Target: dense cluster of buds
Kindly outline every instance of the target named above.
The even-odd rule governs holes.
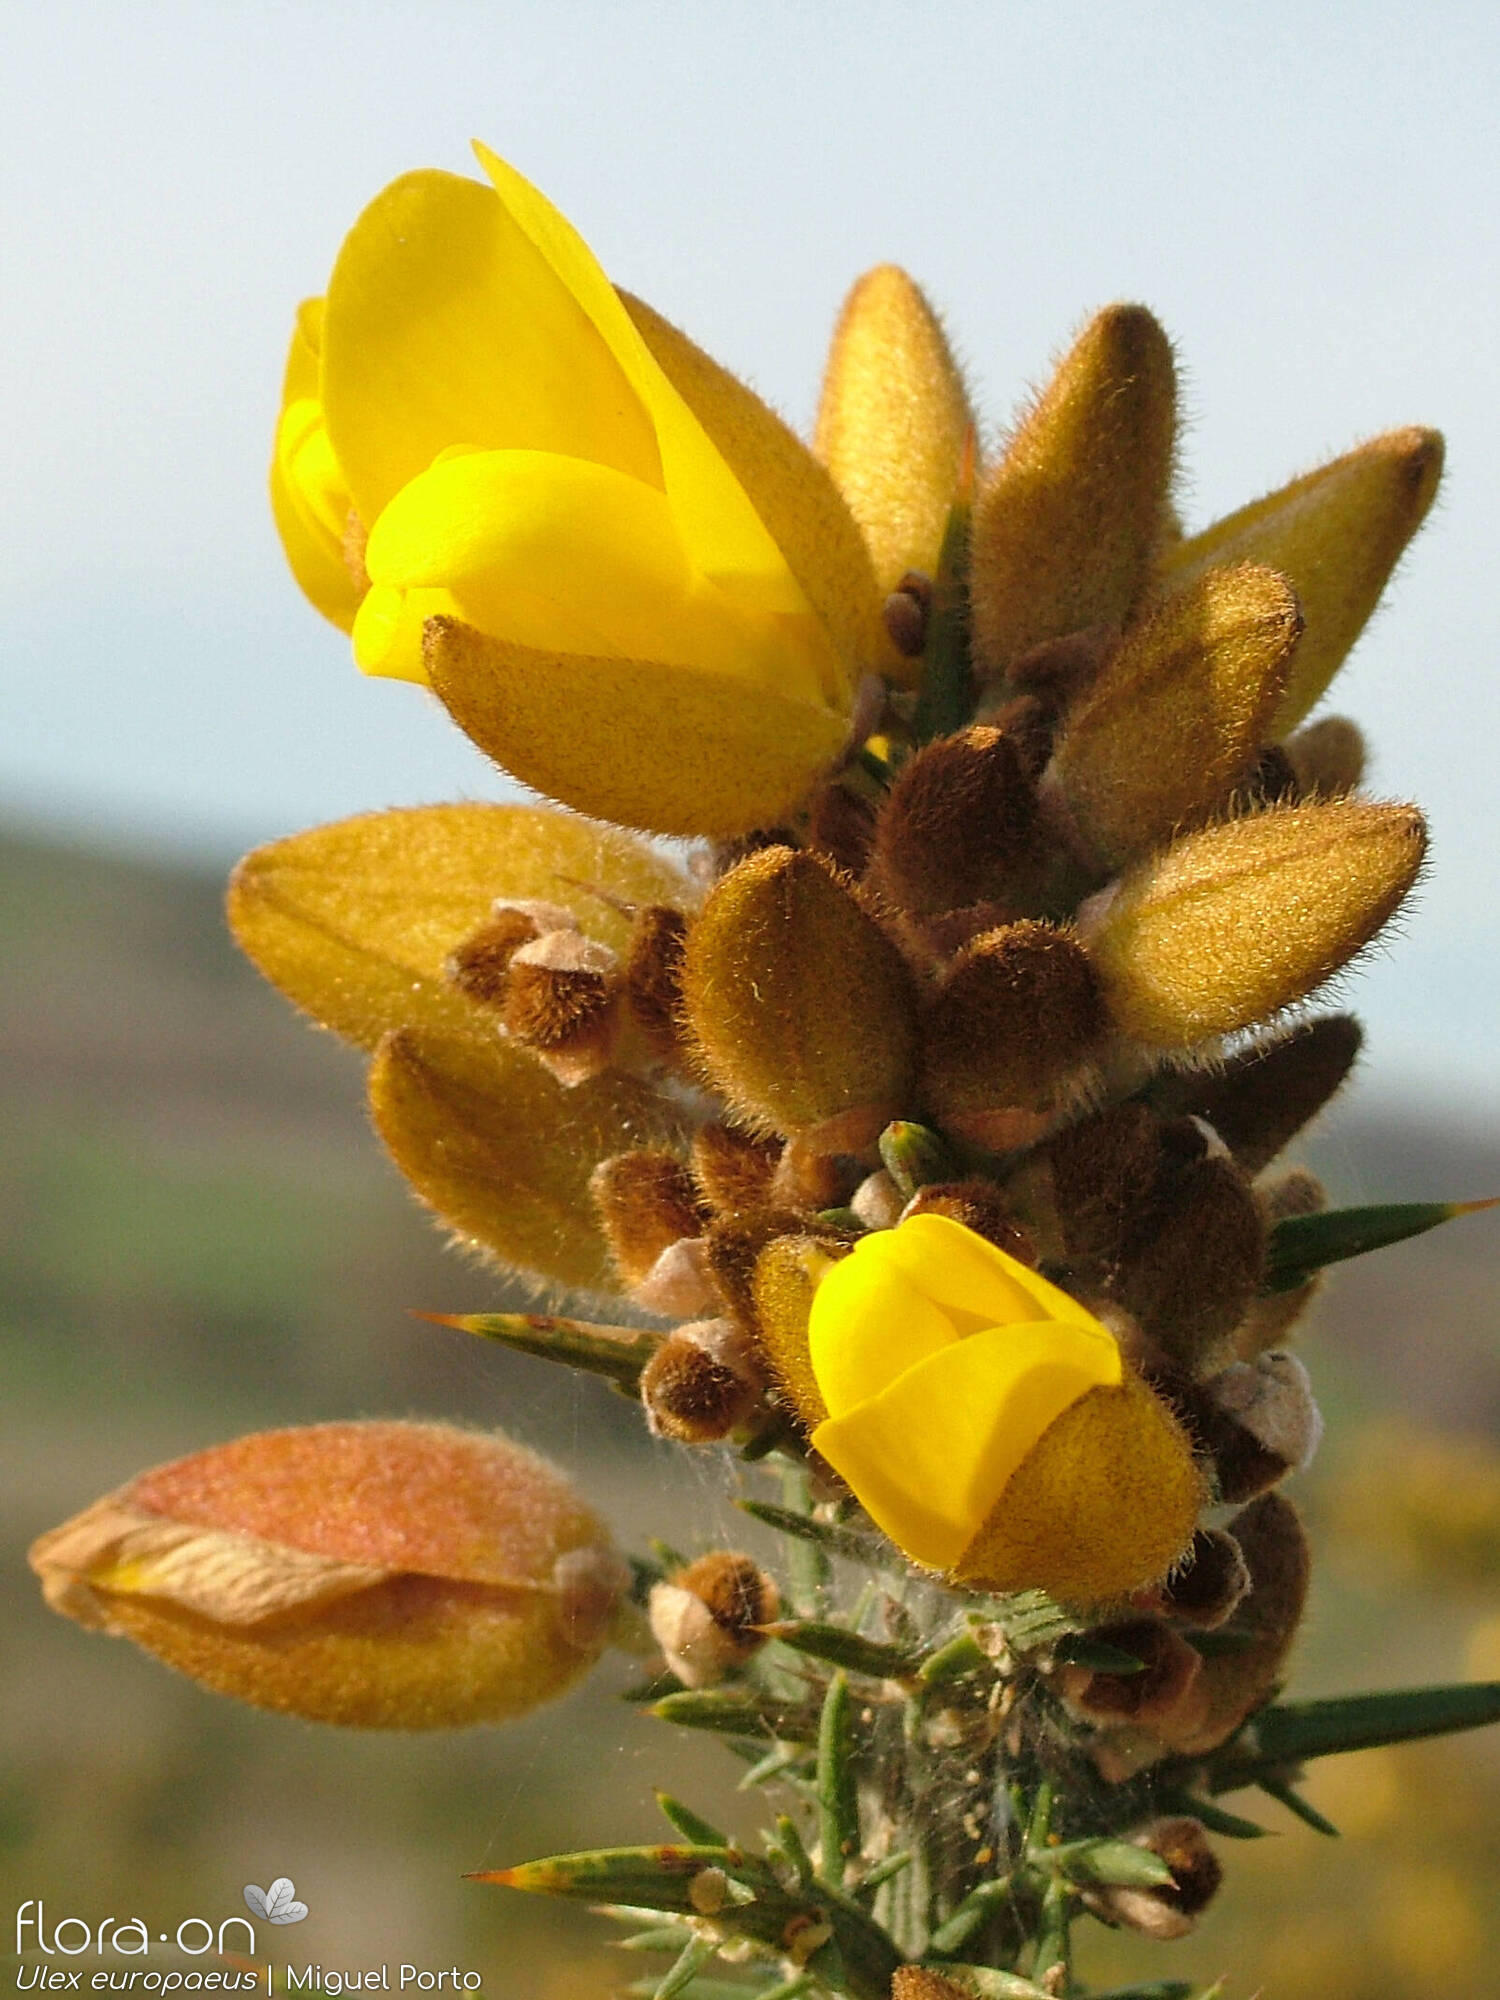
[[[1417,809],[1367,798],[1355,725],[1314,711],[1434,496],[1442,450],[1434,432],[1390,432],[1189,537],[1172,502],[1178,435],[1173,350],[1149,311],[1119,304],[1092,319],[998,451],[981,454],[963,380],[927,301],[890,267],[856,284],[837,330],[812,448],[649,307],[614,288],[564,218],[482,148],[486,182],[418,172],[379,195],[345,241],[326,294],[298,316],[272,473],[276,515],[295,575],[371,672],[421,680],[501,767],[567,809],[475,804],[378,813],[278,843],[241,864],[229,909],[245,951],[300,1007],[370,1051],[374,1125],[413,1187],[462,1241],[538,1284],[606,1304],[603,1321],[500,1312],[464,1325],[626,1387],[658,1435],[787,1466],[785,1506],[759,1508],[816,1567],[784,1593],[751,1557],[719,1549],[637,1574],[665,1668],[659,1712],[761,1743],[768,1770],[815,1782],[822,1817],[814,1856],[786,1818],[763,1865],[675,1806],[688,1847],[605,1869],[597,1853],[509,1872],[512,1884],[667,1912],[679,1992],[719,1950],[833,1992],[927,2000],[966,1992],[961,1951],[1037,1994],[1069,1991],[1068,1918],[1080,1909],[1162,1938],[1185,1932],[1219,1881],[1203,1832],[1224,1770],[1285,1790],[1297,1757],[1256,1753],[1243,1728],[1274,1694],[1306,1597],[1307,1543],[1279,1481],[1308,1461],[1320,1427],[1306,1371],[1284,1346],[1326,1263],[1441,1218],[1329,1215],[1316,1182],[1273,1163],[1351,1070],[1360,1033],[1348,1015],[1301,1011],[1382,932],[1420,875],[1426,835]],[[463,1720],[528,1706],[592,1656],[621,1592],[603,1530],[516,1448],[400,1426],[338,1427],[211,1452],[138,1482],[38,1546],[54,1600],[233,1692],[345,1721]],[[421,1636],[395,1601],[431,1603],[469,1678],[455,1701],[383,1664]],[[350,1451],[369,1472],[347,1505],[308,1502]],[[828,1578],[834,1557],[876,1579],[851,1611]],[[683,860],[641,836],[695,839]]]

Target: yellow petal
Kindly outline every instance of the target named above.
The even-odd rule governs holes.
[[[682,904],[689,900],[687,883],[665,858],[625,835],[562,813],[521,806],[465,804],[388,811],[350,818],[264,847],[241,862],[230,884],[229,917],[238,941],[265,976],[321,1023],[371,1049],[389,1029],[409,1024],[494,1041],[494,1017],[444,981],[443,965],[450,952],[485,922],[496,898],[561,900],[575,909],[585,934],[619,951],[628,944],[629,919],[578,884],[594,884],[625,902]]]
[[[952,1218],[930,1212],[911,1217],[893,1231],[874,1233],[860,1243],[871,1245],[885,1263],[905,1271],[945,1310],[958,1315],[961,1330],[1053,1318],[1091,1331],[1115,1346],[1088,1309],[1032,1269]]]
[[[1179,591],[1212,566],[1249,561],[1283,571],[1298,594],[1306,624],[1271,730],[1278,738],[1293,729],[1317,703],[1367,622],[1404,548],[1426,518],[1442,472],[1443,440],[1437,431],[1411,427],[1378,437],[1172,547],[1161,560],[1160,583],[1167,591]]]
[[[884,1230],[861,1240],[854,1252],[827,1272],[814,1296],[808,1331],[809,1352],[814,1375],[831,1419],[841,1418],[877,1394],[908,1369],[961,1338],[953,1318],[940,1309],[909,1273],[862,1251],[897,1232]]]
[[[496,1039],[490,1046],[437,1033],[406,1029],[384,1038],[369,1077],[371,1118],[389,1151],[418,1194],[457,1232],[524,1276],[602,1293],[616,1290],[612,1261],[587,1187],[596,1162],[634,1145],[681,1145],[682,1134],[664,1100],[634,1079],[608,1073],[567,1090],[546,1069]]]
[[[284,376],[282,402],[270,472],[270,493],[273,515],[294,578],[316,609],[346,632],[350,628],[363,591],[345,557],[345,536],[351,504],[347,484],[329,441],[318,396],[323,301],[306,300],[297,315]]]
[[[752,691],[694,669],[657,661],[594,657],[535,650],[494,640],[460,623],[436,619],[427,627],[427,660],[430,682],[459,725],[478,745],[524,784],[589,814],[656,833],[726,837],[777,823],[793,809],[845,748],[848,721],[823,705],[762,688]]]
[[[787,424],[752,391],[641,300],[622,292],[620,297],[658,363],[732,469],[830,635],[827,694],[843,699],[857,667],[894,672],[901,663],[884,628],[879,587],[864,535],[832,478]]]
[[[808,612],[807,600],[772,537],[725,460],[653,356],[596,259],[571,224],[529,182],[485,147],[474,148],[509,218],[548,266],[556,286],[586,315],[654,424],[662,481],[695,565],[748,609],[794,616]],[[481,443],[511,443],[519,440],[481,438]],[[646,477],[637,467],[621,464],[619,468]],[[455,430],[446,443],[471,434]]]
[[[882,593],[890,592],[907,569],[933,574],[957,488],[965,442],[973,424],[964,385],[936,314],[912,279],[896,266],[885,264],[863,275],[848,294],[834,335],[817,418],[815,445],[866,536]]]
[[[915,1560],[935,1569],[953,1568],[982,1526],[1015,1470],[1053,1421],[1094,1386],[1118,1379],[1118,1350],[1103,1329],[1052,1323],[991,1328],[929,1354],[870,1400],[814,1430],[812,1444],[842,1476],[880,1527]]]
[[[322,390],[330,433],[362,519],[373,524],[389,500],[448,447],[531,448],[591,458],[637,478],[661,483],[661,466],[652,419],[603,335],[504,203],[480,183],[446,173],[425,170],[404,176],[382,192],[361,215],[343,245],[330,282],[325,315]]]
[[[820,701],[826,641],[808,616],[805,648],[786,620],[748,613],[692,568],[670,504],[660,490],[599,463],[530,451],[469,453],[444,459],[402,489],[375,524],[364,558],[373,584],[386,588],[444,588],[460,618],[498,640],[548,650],[666,661]]]

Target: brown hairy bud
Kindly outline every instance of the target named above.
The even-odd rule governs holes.
[[[692,1141],[691,1170],[701,1198],[717,1213],[727,1215],[767,1205],[780,1148],[775,1142],[768,1142],[728,1125],[712,1123],[699,1128]]]
[[[1181,1708],[1189,1698],[1203,1667],[1203,1658],[1187,1641],[1158,1619],[1141,1619],[1100,1628],[1090,1636],[1122,1650],[1142,1663],[1140,1672],[1111,1672],[1064,1664],[1052,1676],[1062,1700],[1080,1718],[1097,1723],[1127,1722],[1146,1727]]]
[[[698,1236],[708,1219],[687,1166],[676,1154],[662,1150],[639,1149],[604,1160],[590,1178],[590,1193],[620,1275],[630,1285],[646,1277],[663,1251],[680,1239]]]
[[[811,1367],[808,1342],[808,1326],[812,1300],[818,1281],[835,1260],[829,1244],[808,1234],[782,1235],[766,1243],[757,1256],[751,1280],[751,1296],[760,1351],[781,1397],[809,1432],[827,1417],[827,1408]]]
[[[1001,461],[980,487],[975,510],[971,556],[975,649],[984,669],[994,674],[1037,645],[1096,625],[1121,626],[1141,595],[1162,530],[1175,447],[1175,373],[1170,343],[1154,317],[1140,305],[1119,304],[1098,313],[1075,342],[1042,397],[1021,420]]]
[[[910,977],[899,952],[845,881],[819,856],[778,846],[745,859],[717,884],[689,934],[683,976],[687,1016],[705,1067],[739,1119],[753,1128],[794,1132],[840,1120],[853,1121],[838,1150],[858,1150],[857,1124],[871,1143],[907,1094],[915,1053],[915,1009]]]
[[[910,1965],[901,1967],[894,1973],[891,1988],[891,2000],[973,2000],[971,1990],[930,1969]]]
[[[1283,748],[1277,744],[1264,747],[1248,774],[1229,796],[1222,811],[1225,817],[1237,816],[1278,803],[1296,803],[1302,795],[1294,770]]]
[[[1305,1607],[1309,1577],[1309,1548],[1296,1509],[1278,1493],[1265,1495],[1233,1517],[1228,1529],[1241,1549],[1250,1577],[1250,1587],[1229,1628],[1242,1636],[1243,1643],[1206,1657],[1199,1685],[1204,1710],[1192,1729],[1172,1739],[1171,1748],[1198,1755],[1219,1746],[1270,1694],[1278,1681]]]
[[[1315,1453],[1323,1425],[1305,1368],[1292,1354],[1277,1349],[1234,1364],[1206,1383],[1173,1382],[1171,1392],[1181,1415],[1211,1463],[1220,1502],[1239,1504],[1270,1491],[1293,1470],[1303,1469]]]
[[[1042,698],[1055,709],[1082,697],[1092,685],[1119,637],[1118,629],[1110,625],[1098,625],[1043,642],[1011,661],[1006,678],[1009,686]]]
[[[1066,1257],[1112,1264],[1118,1258],[1129,1219],[1142,1188],[1152,1185],[1160,1159],[1160,1122],[1143,1103],[1126,1102],[1068,1129],[1049,1141],[1045,1152]]]
[[[689,919],[679,910],[662,904],[642,908],[636,916],[623,965],[623,986],[632,1016],[651,1054],[663,1064],[675,1064],[681,1055],[681,970]]]
[[[867,867],[874,837],[876,810],[872,801],[859,795],[835,779],[816,793],[810,805],[807,835],[807,844],[824,855],[837,867],[855,879],[862,877]]]
[[[719,1319],[678,1328],[656,1351],[641,1375],[640,1393],[652,1433],[690,1444],[718,1442],[748,1420],[759,1400],[759,1380],[750,1372],[754,1365],[738,1331]]]
[[[1037,853],[1037,820],[1032,787],[1015,744],[997,728],[976,724],[926,746],[904,765],[883,806],[876,825],[873,872],[881,892],[896,906],[917,916],[941,914],[983,902],[1003,901],[1017,874],[1033,863]]]
[[[1330,1102],[1354,1066],[1363,1041],[1362,1029],[1352,1015],[1336,1014],[1315,1019],[1237,1053],[1216,1070],[1164,1076],[1152,1087],[1151,1100],[1165,1112],[1201,1118],[1212,1126],[1241,1167],[1254,1177]]]
[[[931,580],[917,572],[908,571],[897,588],[886,597],[883,607],[883,620],[887,634],[899,654],[910,659],[920,658],[925,648],[932,601]]]
[[[975,708],[974,722],[996,728],[1012,745],[1022,774],[1033,783],[1040,777],[1051,755],[1058,712],[1054,703],[1038,695],[1010,693],[1008,684],[1001,683],[990,694],[982,694]]]
[[[1363,777],[1366,757],[1364,738],[1355,722],[1340,716],[1327,716],[1296,731],[1282,746],[1301,797],[1341,798],[1357,789]]]
[[[1118,1030],[1153,1048],[1183,1048],[1252,1025],[1305,998],[1362,952],[1395,912],[1415,882],[1425,856],[1426,828],[1416,808],[1341,800],[1279,808],[1194,832],[1129,872],[1080,927],[1091,950]]]
[[[589,1080],[607,1067],[618,1035],[619,962],[611,949],[574,931],[556,930],[520,946],[510,958],[499,1011],[507,1035],[542,1060],[559,1081],[570,1087]]]
[[[902,1212],[902,1219],[922,1213],[936,1213],[950,1217],[1022,1262],[1035,1267],[1038,1253],[1033,1238],[1014,1216],[1001,1189],[993,1182],[979,1177],[966,1180],[927,1184],[916,1191]]]
[[[745,1327],[755,1330],[756,1324],[753,1290],[755,1268],[762,1249],[776,1237],[803,1234],[807,1229],[808,1218],[794,1209],[771,1206],[716,1220],[706,1235],[705,1245],[709,1266],[725,1303]]]
[[[1246,566],[1211,571],[1129,629],[1091,688],[1068,714],[1044,784],[1061,792],[1071,819],[1103,875],[1113,874],[1137,855],[1212,815],[1255,765],[1303,626],[1296,600],[1285,580],[1268,569]]]
[[[1199,1629],[1212,1630],[1226,1622],[1245,1596],[1250,1586],[1249,1572],[1237,1541],[1224,1530],[1199,1528],[1184,1562],[1172,1573],[1162,1591],[1161,1608],[1167,1616]]]
[[[1027,920],[985,933],[960,953],[923,1017],[922,1093],[939,1120],[984,1143],[1005,1143],[1004,1134],[986,1128],[985,1116],[1012,1108],[1041,1112],[1054,1107],[1081,1066],[1100,1047],[1108,1024],[1090,957],[1071,931]]]
[[[1106,1922],[1124,1925],[1156,1941],[1172,1941],[1188,1934],[1221,1885],[1223,1871],[1200,1821],[1189,1817],[1160,1818],[1130,1837],[1133,1844],[1158,1855],[1172,1873],[1172,1883],[1146,1887],[1112,1885],[1087,1891],[1084,1901]]]
[[[650,1626],[671,1670],[687,1687],[709,1687],[743,1664],[766,1642],[762,1628],[777,1618],[781,1604],[775,1583],[748,1555],[713,1550],[653,1589],[649,1601]]]
[[[1153,1185],[1141,1190],[1141,1206],[1128,1224],[1113,1288],[1116,1295],[1166,1354],[1192,1374],[1205,1374],[1231,1357],[1230,1339],[1255,1299],[1265,1263],[1266,1223],[1247,1178],[1226,1155],[1205,1154],[1180,1168],[1170,1149],[1171,1134],[1184,1126],[1196,1132],[1191,1120],[1162,1128],[1163,1148]]]
[[[1263,563],[1285,575],[1300,598],[1308,625],[1270,734],[1281,739],[1313,709],[1367,621],[1403,549],[1422,522],[1435,495],[1442,468],[1443,440],[1437,432],[1411,426],[1374,439],[1165,551],[1160,567],[1161,587],[1176,591],[1208,567],[1233,562]]]
[[[506,980],[512,958],[520,947],[537,939],[545,931],[576,929],[570,914],[559,906],[546,906],[534,903],[499,903],[489,920],[454,950],[445,963],[445,977],[469,997],[486,1006],[497,1007],[503,1002]]]

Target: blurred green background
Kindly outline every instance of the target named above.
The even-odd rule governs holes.
[[[628,1407],[600,1388],[415,1319],[409,1308],[461,1311],[495,1303],[496,1280],[443,1247],[364,1127],[357,1059],[301,1022],[233,955],[213,877],[14,836],[0,840],[0,1089],[6,1198],[0,1217],[4,1510],[1,1856],[11,1907],[39,1895],[55,1917],[144,1914],[150,1926],[238,1912],[242,1883],[290,1874],[312,1916],[276,1944],[299,1964],[473,1966],[495,2000],[606,1996],[640,1973],[597,1920],[464,1882],[462,1873],[568,1847],[656,1835],[650,1787],[661,1782],[743,1827],[729,1757],[625,1709],[613,1696],[633,1670],[615,1661],[569,1701],[511,1728],[432,1738],[343,1736],[233,1707],[43,1610],[23,1558],[28,1539],[148,1464],[257,1427],[340,1416],[430,1414],[504,1427],[562,1461],[635,1544],[654,1529],[681,1543],[741,1540],[712,1459],[657,1451]],[[1304,1343],[1330,1418],[1321,1464],[1297,1486],[1320,1553],[1317,1593],[1295,1675],[1300,1694],[1500,1673],[1500,1233],[1478,1216],[1339,1273]],[[1346,1837],[1323,1841],[1264,1800],[1253,1808],[1275,1837],[1228,1848],[1229,1885],[1192,1939],[1160,1948],[1086,1929],[1084,1975],[1228,1976],[1233,2000],[1397,2000],[1500,1995],[1500,1731],[1439,1745],[1328,1760],[1306,1788]],[[1360,1107],[1357,1087],[1308,1153],[1341,1201],[1500,1191],[1500,1146]]]

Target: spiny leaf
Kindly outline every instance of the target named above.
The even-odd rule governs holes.
[[[803,1887],[811,1887],[815,1873],[814,1866],[795,1821],[789,1814],[777,1815],[775,1823],[777,1843],[781,1853],[798,1878]]]
[[[932,1969],[941,1973],[943,1977],[961,1980],[969,1986],[980,2000],[1049,2000],[1044,1989],[1013,1973],[980,1966],[943,1960],[934,1962]]]
[[[618,1949],[639,1952],[678,1952],[692,1933],[686,1924],[669,1924],[642,1931],[618,1941]]]
[[[933,1952],[945,1955],[961,1948],[985,1919],[993,1905],[1011,1894],[1014,1885],[1008,1876],[980,1883],[962,1900],[949,1917],[931,1936],[930,1947]]]
[[[636,1328],[601,1325],[554,1316],[513,1313],[458,1315],[418,1313],[416,1317],[492,1340],[511,1349],[606,1377],[631,1393],[638,1393],[640,1375],[664,1336]]]
[[[819,1543],[831,1553],[861,1563],[867,1563],[879,1553],[881,1545],[875,1537],[815,1519],[772,1503],[741,1499],[734,1502],[743,1512],[784,1534]]]
[[[745,1738],[774,1737],[784,1741],[811,1743],[816,1740],[818,1725],[817,1711],[808,1706],[779,1702],[770,1697],[725,1690],[692,1690],[667,1696],[653,1705],[650,1711],[660,1719],[688,1727]]]
[[[692,1882],[707,1867],[724,1869],[776,1904],[787,1900],[769,1870],[754,1858],[719,1845],[664,1844],[579,1852],[550,1857],[502,1870],[478,1872],[467,1878],[531,1893],[593,1903],[624,1903],[650,1910],[691,1916],[697,1914],[690,1894]]]
[[[1083,1629],[1079,1618],[1041,1590],[1028,1590],[995,1600],[995,1614],[1010,1645],[1019,1652],[1029,1652],[1054,1643],[1065,1636]]]
[[[1428,1231],[1449,1220],[1496,1206],[1500,1197],[1466,1202],[1432,1202],[1376,1205],[1283,1218],[1272,1228],[1262,1290],[1268,1295],[1294,1289],[1326,1264],[1353,1258]]]
[[[737,1788],[741,1791],[766,1784],[791,1772],[799,1777],[809,1775],[810,1767],[805,1749],[780,1743],[763,1756],[756,1755],[759,1746],[750,1744],[731,1744],[730,1749],[744,1752],[756,1759],[743,1775]]]
[[[689,1939],[677,1960],[654,1989],[653,2000],[675,2000],[675,1996],[682,1993],[717,1953],[718,1944],[716,1939],[696,1936]]]
[[[868,1870],[856,1886],[856,1894],[862,1897],[873,1896],[878,1889],[911,1866],[917,1857],[911,1851],[902,1851],[888,1857]]]
[[[1259,1780],[1260,1789],[1281,1804],[1312,1829],[1328,1837],[1339,1838],[1339,1829],[1296,1791],[1292,1785],[1268,1776]]]
[[[972,716],[975,692],[971,657],[967,580],[976,452],[972,430],[965,444],[958,489],[941,545],[922,663],[922,679],[914,719],[914,733],[921,744],[959,730]]]
[[[910,1655],[898,1646],[868,1638],[841,1625],[804,1620],[786,1620],[761,1628],[767,1635],[801,1653],[874,1679],[898,1678],[910,1672],[913,1664]]]
[[[1154,1804],[1164,1813],[1198,1819],[1207,1831],[1227,1838],[1252,1839],[1267,1837],[1269,1830],[1250,1820],[1231,1813],[1219,1806],[1188,1791],[1157,1791]]]
[[[1212,1768],[1211,1787],[1215,1793],[1260,1781],[1262,1773],[1315,1757],[1387,1745],[1480,1727],[1500,1720],[1500,1682],[1476,1682],[1278,1705],[1260,1711],[1220,1756]]]
[[[857,1788],[853,1757],[851,1705],[848,1684],[843,1669],[837,1670],[830,1682],[819,1719],[817,1777],[823,1876],[836,1887],[843,1883],[847,1858],[859,1850],[860,1835]]]
[[[1109,1885],[1150,1888],[1173,1885],[1174,1878],[1167,1862],[1151,1850],[1121,1839],[1085,1839],[1033,1854],[1030,1859],[1069,1878]]]
[[[971,1633],[964,1632],[941,1646],[923,1660],[917,1671],[917,1677],[924,1687],[938,1686],[994,1664]]]
[[[674,1796],[658,1788],[655,1793],[656,1802],[669,1822],[684,1840],[695,1845],[728,1847],[730,1843],[726,1836]]]

